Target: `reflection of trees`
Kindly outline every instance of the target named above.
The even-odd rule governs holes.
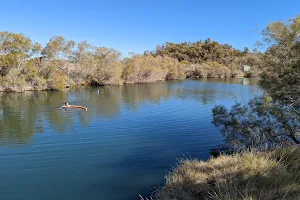
[[[204,103],[210,102],[216,92],[208,90],[201,90],[177,89],[173,90],[170,83],[155,83],[153,84],[144,84],[126,85],[119,87],[105,87],[99,88],[100,91],[98,95],[95,88],[84,88],[60,92],[37,92],[15,93],[11,94],[5,93],[0,93],[0,109],[3,109],[3,113],[0,116],[0,143],[12,145],[17,144],[24,144],[28,142],[28,139],[36,133],[43,132],[45,128],[53,129],[61,133],[71,130],[78,125],[88,125],[95,116],[101,116],[105,118],[109,118],[117,116],[120,114],[122,102],[129,105],[129,109],[135,109],[139,107],[143,101],[148,101],[154,103],[158,103],[161,99],[174,95],[180,98],[193,98],[199,100]],[[71,110],[67,111],[62,109],[58,109],[65,101],[69,101],[71,104],[84,105],[88,107],[88,111],[84,112],[81,110]]]
[[[119,86],[110,86],[98,88],[80,88],[61,92],[36,92],[14,93],[0,93],[0,144],[12,146],[27,143],[30,137],[37,133],[44,132],[44,130],[54,130],[59,133],[72,132],[73,128],[78,128],[89,125],[97,116],[109,119],[120,116],[122,105],[127,105],[125,109],[135,110],[140,107],[143,102],[158,103],[164,98],[172,96],[183,100],[190,99],[206,104],[214,102],[217,99],[224,99],[224,95],[229,95],[228,85],[213,85],[207,82],[201,82],[200,86],[196,81],[194,82],[170,82],[146,84],[138,84]],[[80,110],[72,109],[68,111],[59,108],[66,100],[73,104],[89,107],[87,112]],[[245,90],[245,94],[250,94],[256,92],[256,87],[250,87]],[[97,89],[101,92],[96,93]]]
[[[138,108],[142,102],[147,101],[149,101],[153,103],[157,103],[159,102],[161,98],[166,98],[170,96],[171,94],[171,89],[168,83],[153,83],[151,84],[142,84],[124,85],[123,88],[122,94],[124,103],[128,105],[133,108]]]
[[[174,91],[175,96],[181,99],[191,99],[202,102],[204,104],[212,103],[215,100],[216,90],[209,90],[191,89],[186,89],[180,88]]]
[[[120,105],[122,90],[120,87],[103,87],[98,95],[90,88],[84,88],[62,92],[36,92],[14,93],[0,93],[0,144],[14,146],[17,144],[26,144],[31,136],[32,136],[36,133],[44,132],[45,127],[46,128],[57,130],[56,132],[62,133],[72,129],[77,125],[88,125],[95,115],[101,115],[105,117],[112,117],[120,113]],[[70,103],[81,105],[85,105],[89,108],[88,112],[74,109],[68,111],[58,108],[66,101],[70,101]]]
[[[70,94],[69,92],[61,92],[55,91],[53,92],[48,92],[47,98],[44,106],[44,111],[42,114],[44,115],[44,119],[52,125],[54,129],[58,129],[60,131],[64,131],[68,129],[68,128],[72,128],[73,122],[75,116],[72,115],[68,113],[65,113],[65,110],[61,109],[57,109],[66,101],[68,101]]]
[[[101,115],[107,118],[109,118],[114,117],[119,115],[121,110],[120,103],[122,96],[122,87],[116,86],[108,86],[99,89],[100,93],[96,96],[93,94],[89,100],[88,104],[92,104],[94,107],[93,112],[98,115],[100,114]]]
[[[259,84],[259,80],[261,79],[257,78],[250,78],[249,81],[249,85],[258,85]]]
[[[202,81],[207,82],[218,83],[231,84],[235,84],[252,85],[258,85],[259,79],[260,78],[206,78],[204,79],[199,79]]]
[[[35,106],[41,104],[40,100],[43,99],[45,93],[40,93],[28,92],[30,93],[12,94],[0,94],[0,110],[3,109],[0,120],[0,144],[6,144],[10,146],[17,144],[27,143],[29,137],[33,135],[35,131],[35,127],[37,124],[39,131],[43,130],[43,124],[38,122],[40,122],[39,119],[40,106]]]

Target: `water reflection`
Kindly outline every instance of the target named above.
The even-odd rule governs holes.
[[[122,94],[124,103],[130,107],[135,109],[139,107],[140,106],[142,102],[148,101],[152,103],[157,103],[163,98],[167,98],[172,94],[171,87],[172,84],[164,83],[154,83],[152,84],[144,84],[128,85],[124,85],[122,89]]]
[[[44,98],[43,92],[39,94],[35,93],[9,94],[0,93],[0,107],[2,111],[0,123],[0,144],[5,144],[10,145],[27,143],[29,137],[35,133],[35,125],[39,123],[39,114],[42,107],[36,105],[40,105]],[[43,129],[42,127],[39,129]]]
[[[215,98],[215,96],[217,92],[216,90],[209,90],[203,89],[205,90],[189,89],[180,89],[182,88],[175,90],[174,95],[175,93],[175,96],[181,99],[192,99],[201,102],[206,105],[206,104],[214,102]]]
[[[200,79],[201,81],[208,82],[220,83],[229,84],[234,84],[251,85],[258,85],[260,79],[258,78],[226,78],[222,79],[218,78],[203,78],[205,79]]]
[[[226,84],[244,84],[251,85],[257,83],[257,80],[247,79],[248,80],[238,79],[209,79],[198,81],[194,80],[166,82],[159,83],[127,85],[116,87],[88,88],[81,88],[60,92],[37,92],[13,93],[0,93],[0,145],[13,147],[26,145],[31,139],[34,134],[44,133],[46,128],[49,133],[55,132],[62,133],[76,132],[77,128],[82,128],[89,125],[94,120],[111,120],[120,117],[123,110],[127,110],[137,112],[143,103],[154,104],[159,104],[162,99],[178,98],[182,100],[187,100],[196,101],[204,105],[213,103],[217,100],[221,100],[231,95],[236,90],[242,97],[250,93],[255,93],[257,88],[251,88],[245,87],[232,88],[232,86]],[[89,111],[77,110],[64,110],[59,108],[66,100],[71,104],[82,105],[87,107]],[[210,84],[212,83],[227,83],[225,84]]]

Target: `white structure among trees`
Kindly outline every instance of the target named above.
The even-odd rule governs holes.
[[[242,71],[245,72],[252,70],[251,69],[251,67],[247,65],[242,65]]]

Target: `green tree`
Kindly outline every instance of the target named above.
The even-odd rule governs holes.
[[[244,47],[244,49],[243,53],[245,54],[249,53],[249,48],[248,47]]]
[[[182,60],[188,61],[194,64],[201,64],[205,62],[216,62],[227,67],[231,70],[231,76],[235,77],[242,74],[241,65],[250,65],[256,75],[260,73],[262,66],[262,56],[255,52],[250,52],[246,46],[243,52],[237,49],[235,49],[231,46],[227,44],[221,44],[208,38],[204,42],[200,40],[192,43],[190,42],[185,42],[177,44],[169,42],[167,42],[161,46],[157,46],[156,51],[150,52],[148,51],[143,54],[147,55],[151,54],[155,56],[159,55],[162,56],[168,56],[176,59],[181,62]]]
[[[73,49],[76,43],[74,41],[70,40],[66,40],[64,37],[60,36],[56,36],[51,38],[44,48],[41,53],[42,54],[43,62],[40,68],[40,72],[39,72],[44,78],[49,79],[52,81],[52,85],[58,85],[54,83],[54,81],[59,79],[60,81],[60,87],[61,89],[64,81],[68,82],[68,85],[73,85],[70,74],[70,63],[74,61],[74,54]],[[58,69],[64,73],[59,73],[59,75],[64,77],[55,77],[53,72],[57,72]]]
[[[269,46],[264,57],[264,62],[266,69],[263,74],[260,84],[265,91],[267,95],[262,97],[251,100],[248,104],[244,105],[238,103],[229,111],[223,106],[218,106],[213,109],[213,123],[217,126],[221,128],[221,131],[229,142],[237,147],[249,148],[247,147],[265,148],[281,146],[296,145],[300,144],[300,90],[299,86],[300,70],[300,42],[299,38],[300,32],[300,16],[297,16],[295,19],[284,22],[275,22],[270,24],[263,32],[264,40]]]
[[[293,19],[288,21],[282,22],[281,21],[270,24],[264,31],[264,41],[271,44],[266,54],[265,58],[267,70],[263,73],[261,83],[262,88],[266,90],[272,97],[275,100],[279,101],[284,104],[291,104],[298,107],[300,106],[300,97],[299,99],[300,91],[299,87],[300,55],[300,15]]]
[[[44,57],[45,58],[49,60],[57,60],[61,59],[66,60],[70,60],[73,52],[72,51],[75,45],[75,42],[71,40],[69,41],[67,41],[64,37],[60,36],[55,36],[54,38],[53,36],[47,44],[46,47],[42,50],[42,54]]]
[[[2,74],[7,74],[11,68],[17,68],[21,70],[25,65],[26,60],[32,56],[38,53],[41,49],[41,45],[37,43],[32,43],[31,39],[27,37],[26,37],[22,34],[18,34],[5,31],[6,32],[0,32],[0,65],[2,68]]]

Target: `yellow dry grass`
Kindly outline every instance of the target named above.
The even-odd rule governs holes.
[[[151,199],[168,200],[204,200],[208,199],[217,200],[234,200],[238,199],[245,200],[275,200],[273,199],[295,200],[300,199],[300,148],[296,148],[279,149],[267,152],[258,152],[254,151],[231,155],[222,155],[216,158],[212,158],[208,161],[190,160],[181,160],[176,168],[166,176],[166,183],[161,189],[157,190]]]

